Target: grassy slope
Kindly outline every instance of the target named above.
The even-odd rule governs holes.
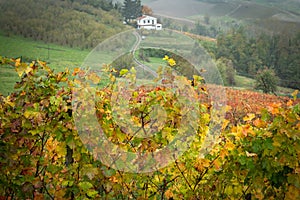
[[[53,68],[57,68],[63,65],[80,65],[89,52],[89,50],[82,50],[74,48],[63,47],[58,45],[52,44],[46,44],[42,42],[24,38],[17,36],[7,37],[0,34],[0,55],[8,57],[18,57],[22,56],[30,59],[31,60],[35,60],[37,59],[47,61]]]
[[[85,3],[85,0],[64,1],[50,0],[41,0],[37,1],[27,0],[15,0],[11,1],[0,1],[0,30],[7,35],[20,35],[37,40],[41,40],[48,43],[53,43],[65,46],[74,47],[78,47],[88,49],[93,47],[107,38],[120,32],[126,30],[126,26],[123,25],[120,18],[120,14],[117,10],[113,9],[109,11],[105,11],[98,7],[94,7]]]
[[[51,44],[48,45],[42,42],[38,41],[34,41],[30,39],[26,39],[18,36],[6,37],[0,34],[0,55],[10,58],[16,58],[21,56],[29,60],[41,60],[49,62],[49,66],[58,71],[62,71],[63,69],[67,67],[70,69],[80,66],[89,52],[89,50],[74,49]],[[1,66],[0,71],[0,78],[1,82],[0,87],[0,93],[6,95],[12,90],[15,83],[19,79],[16,73],[12,67],[6,66]],[[48,48],[50,49],[48,52]]]

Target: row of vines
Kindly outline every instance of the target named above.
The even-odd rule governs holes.
[[[197,118],[198,128],[195,132],[195,140],[186,152],[172,163],[166,167],[147,173],[134,173],[124,172],[105,165],[95,158],[83,143],[79,136],[73,119],[72,104],[72,87],[79,83],[78,78],[87,72],[77,69],[73,73],[67,70],[57,73],[53,71],[43,62],[22,63],[19,59],[0,58],[1,65],[9,65],[15,68],[20,77],[20,81],[15,85],[15,91],[8,96],[0,96],[0,199],[300,199],[300,105],[297,101],[295,91],[293,99],[285,99],[272,102],[272,98],[261,102],[263,108],[258,108],[246,101],[242,104],[229,98],[238,95],[231,91],[227,91],[229,104],[226,108],[226,119],[222,121],[220,135],[209,153],[199,156],[199,151],[203,137],[209,128],[210,114],[210,104],[206,102],[199,104],[200,109]],[[129,151],[136,152],[154,152],[174,138],[177,128],[178,105],[173,101],[169,89],[161,87],[147,88],[142,87],[137,89],[131,101],[132,106],[131,113],[135,121],[147,120],[147,107],[158,101],[168,112],[164,126],[164,132],[155,136],[139,139],[124,134],[124,130],[116,125],[112,119],[110,101],[116,79],[113,75],[109,75],[106,85],[96,93],[97,98],[96,107],[98,119],[106,134],[111,141]],[[200,98],[206,92],[205,86],[200,83],[194,85],[195,90],[200,90],[194,98]],[[103,80],[94,73],[86,77],[94,84],[99,84]],[[125,76],[135,79],[132,74],[123,72]],[[107,65],[108,72],[113,70]]]

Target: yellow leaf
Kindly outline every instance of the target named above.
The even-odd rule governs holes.
[[[50,152],[54,151],[59,144],[58,141],[53,139],[53,137],[49,137],[49,139],[47,141],[46,145],[46,149]]]
[[[297,98],[297,96],[299,92],[299,90],[295,90],[292,94],[292,95],[295,101]]]
[[[220,156],[221,159],[222,157],[223,161],[225,157],[228,156],[229,153],[228,150],[223,148],[224,149],[221,149],[219,154]]]
[[[172,58],[171,58],[168,60],[168,64],[172,67],[176,65],[176,61]]]
[[[92,81],[94,84],[98,84],[100,81],[100,77],[96,74],[94,73],[92,73],[88,75],[88,79]]]
[[[268,131],[264,132],[263,136],[268,137],[272,137],[273,135],[273,133]]]
[[[72,76],[78,75],[76,74],[80,72],[80,68],[75,68],[72,74]]]
[[[121,76],[122,76],[128,73],[130,71],[127,69],[122,69],[119,74]]]
[[[11,101],[10,96],[6,96],[8,97],[4,98],[4,102],[10,106],[13,107],[15,106],[15,102]]]
[[[281,107],[281,103],[273,103],[269,106],[268,107],[268,111],[272,113],[274,115],[279,114],[279,108]]]
[[[207,159],[202,158],[198,158],[196,162],[194,167],[195,167],[197,171],[201,172],[206,168],[210,166],[210,161]]]
[[[288,190],[286,194],[285,199],[290,200],[292,200],[299,199],[300,195],[300,189],[294,186],[295,185],[290,185],[289,187],[288,185]]]
[[[227,141],[224,147],[226,149],[230,151],[234,149],[235,147],[235,146],[231,141]]]
[[[293,101],[291,100],[290,99],[287,103],[287,106],[292,106],[293,105]]]
[[[255,118],[255,114],[252,113],[248,113],[247,116],[246,116],[242,119],[245,121],[250,121]]]
[[[40,61],[38,61],[39,65],[42,66],[43,69],[47,71],[47,73],[52,74],[52,72],[51,68],[46,65],[46,62]]]
[[[278,147],[279,147],[283,144],[280,143],[282,143],[280,138],[278,137],[274,137],[273,140],[273,146]]]
[[[233,191],[233,187],[229,185],[230,186],[227,186],[225,190],[226,194],[231,195],[232,195],[234,190]]]
[[[169,58],[166,54],[165,57],[164,56],[163,60],[169,60]]]
[[[66,189],[65,188],[61,189],[60,187],[57,187],[55,191],[55,195],[54,193],[55,197],[60,197],[57,199],[64,197],[66,193]]]
[[[21,59],[19,58],[15,60],[15,67],[18,67],[21,63]]]
[[[24,116],[26,119],[30,119],[36,116],[38,113],[33,111],[27,110],[24,112]]]
[[[115,82],[116,80],[115,76],[111,75],[110,76],[110,80],[111,82]]]
[[[227,112],[231,111],[232,109],[232,107],[228,105],[226,105],[225,110]]]
[[[56,150],[58,157],[64,157],[67,153],[66,148],[66,144],[64,143],[60,143],[56,148]]]
[[[28,65],[25,63],[18,63],[18,66],[16,62],[16,68],[15,69],[19,76],[20,77],[24,74],[22,73],[28,72]]]
[[[42,66],[46,66],[46,62],[40,61],[37,62]]]
[[[230,121],[225,119],[223,122],[222,126],[222,130],[223,130],[228,126],[229,122]]]

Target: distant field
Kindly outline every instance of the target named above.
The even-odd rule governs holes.
[[[280,0],[276,1],[256,0],[257,3],[259,3],[274,7],[275,7],[281,10],[285,10],[295,14],[300,14],[299,3],[299,1],[297,0]]]
[[[36,60],[42,60],[47,62],[51,68],[55,69],[58,71],[64,70],[66,68],[72,69],[81,65],[85,58],[89,52],[88,50],[73,49],[51,44],[46,44],[42,42],[35,41],[28,39],[23,39],[25,38],[15,36],[7,37],[0,35],[0,55],[4,57],[13,58],[18,58],[22,56],[23,60],[27,61]],[[15,83],[19,79],[16,73],[12,67],[6,66],[1,66],[0,71],[0,78],[1,82],[0,87],[0,93],[6,95],[12,90]]]
[[[223,26],[220,28],[227,28],[222,25],[228,26],[235,20],[242,22],[253,22],[260,27],[269,31],[273,31],[284,30],[286,23],[291,23],[288,29],[292,32],[299,30],[300,22],[300,5],[299,1],[278,1],[254,0],[242,1],[244,0],[217,1],[213,3],[205,0],[184,0],[186,1],[178,0],[145,0],[141,2],[149,6],[153,9],[154,13],[174,20],[175,22],[177,18],[183,18],[201,22],[204,24],[204,16],[207,15],[210,17],[211,24],[218,26]],[[264,24],[271,24],[268,26],[264,26]]]
[[[258,4],[248,3],[244,3],[246,4],[240,4],[237,10],[230,14],[228,15],[234,18],[241,19],[263,19],[271,17],[276,14],[281,13],[276,9]]]

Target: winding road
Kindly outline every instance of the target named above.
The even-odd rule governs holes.
[[[133,34],[136,38],[136,41],[131,50],[131,54],[133,55],[133,59],[136,64],[139,65],[136,67],[139,67],[146,71],[150,73],[155,77],[157,77],[158,76],[156,72],[150,68],[139,61],[135,56],[135,52],[138,48],[138,46],[139,46],[142,39],[138,32],[134,31]]]

